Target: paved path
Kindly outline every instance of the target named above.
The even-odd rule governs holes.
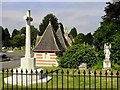
[[[7,57],[11,58],[9,59],[20,60],[21,57],[24,57],[24,52],[6,52]]]
[[[9,68],[13,68],[21,66],[20,65],[20,60],[23,56],[24,58],[24,52],[6,52],[7,58],[8,56],[11,60],[12,61],[8,61],[0,62],[0,70],[1,72],[2,68],[6,69]],[[33,56],[33,55],[32,54],[32,56]]]
[[[1,65],[0,70],[1,71],[3,67],[4,69],[11,68],[15,68],[20,66],[20,60],[14,60],[10,61],[0,62],[0,67]]]

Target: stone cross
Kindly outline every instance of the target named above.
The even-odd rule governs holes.
[[[31,56],[30,52],[31,50],[30,51],[31,48],[31,42],[30,31],[31,21],[33,21],[32,17],[30,15],[30,10],[27,10],[27,12],[25,16],[24,17],[25,21],[26,19],[26,48],[25,52],[26,50],[25,54],[25,58],[31,58]]]
[[[30,31],[31,21],[33,20],[30,15],[30,10],[27,10],[27,12],[25,16],[24,17],[24,18],[26,22],[26,41],[25,45],[26,43],[25,48],[25,57],[21,58],[21,64],[20,68],[23,69],[33,69],[34,71],[35,65],[35,59],[31,57],[31,36]]]

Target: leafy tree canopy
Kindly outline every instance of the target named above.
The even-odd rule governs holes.
[[[79,33],[74,39],[74,44],[80,44],[87,43],[85,44],[93,45],[93,35],[90,33],[89,33],[86,35],[82,34],[84,33]]]
[[[19,32],[17,29],[16,29],[14,29],[12,33],[12,38],[20,33]]]
[[[88,44],[91,45],[93,44],[93,37],[91,33],[89,33],[86,35],[85,36],[83,41]]]
[[[83,33],[79,33],[74,39],[74,44],[80,44],[84,43],[84,39],[85,35]]]
[[[113,36],[118,33],[120,33],[120,24],[119,26],[120,22],[120,16],[119,18],[120,14],[118,11],[120,10],[120,2],[118,2],[114,4],[113,4],[109,2],[110,3],[106,3],[109,5],[105,7],[105,9],[106,15],[105,15],[102,17],[103,21],[102,23],[101,21],[101,26],[95,31],[94,36],[94,43],[98,50],[102,49],[104,44],[104,43],[108,42],[112,42],[113,40]]]
[[[98,51],[99,53],[102,49],[103,51],[103,48],[104,44],[108,42],[112,44],[111,52],[111,56],[110,60],[114,63],[116,63],[120,65],[120,52],[119,54],[120,50],[120,42],[119,44],[120,38],[120,11],[119,13],[120,9],[120,2],[118,2],[114,4],[108,3],[108,7],[107,5],[105,9],[106,15],[102,17],[103,21],[102,23],[101,21],[101,26],[95,31],[94,35],[94,39],[93,41],[96,47],[96,48]]]
[[[65,68],[77,68],[80,64],[81,63],[86,62],[88,67],[92,67],[93,66],[97,63],[97,59],[95,50],[94,50],[89,46],[88,45],[84,46],[83,44],[76,44],[78,45],[73,45],[67,49],[63,56],[59,58],[59,66]]]
[[[53,27],[53,28],[56,32],[58,28],[58,20],[56,16],[51,13],[52,14],[47,14],[42,21],[42,24],[41,22],[39,26],[40,34],[41,35],[42,35],[46,28],[50,20]]]
[[[26,31],[26,27],[22,27],[18,32],[15,28],[12,34],[13,37],[11,42],[13,47],[16,47],[25,46],[25,41]],[[34,45],[36,40],[37,34],[39,34],[39,31],[33,26],[31,26],[31,44]],[[21,40],[22,40],[22,43],[19,43],[18,44],[16,42],[20,41]],[[19,39],[18,40],[18,41],[15,40]],[[20,44],[21,45],[17,45],[19,44]],[[15,37],[15,38],[14,39],[14,37]],[[20,38],[21,38],[22,39],[20,39]],[[15,44],[16,44],[16,45],[15,46]]]
[[[25,42],[24,37],[19,34],[17,35],[15,35],[12,40],[11,43],[12,43],[12,47],[19,47],[24,46]]]
[[[119,32],[119,29],[117,25],[113,22],[109,22],[109,23],[106,22],[104,23],[99,27],[97,31],[95,31],[94,36],[94,43],[96,47],[97,45],[98,50],[103,49],[104,43],[111,42],[113,41],[113,35]]]
[[[9,40],[10,38],[10,34],[8,29],[6,27],[4,31],[5,39],[5,40]]]
[[[107,4],[109,5],[105,7],[105,10],[106,16],[116,20],[120,20],[119,17],[120,19],[120,11],[119,13],[120,9],[120,1],[118,2],[115,3],[115,4],[108,2]],[[120,24],[120,23],[119,22],[119,24]]]
[[[77,31],[75,27],[73,27],[70,32],[69,34],[73,36],[74,39],[77,35]]]
[[[111,51],[111,61],[120,65],[120,34],[118,33],[113,36],[113,41],[111,42],[112,46]]]
[[[5,38],[4,33],[4,29],[1,25],[0,27],[1,32],[2,30],[2,42]]]
[[[9,47],[11,45],[10,42],[10,34],[7,28],[3,29],[2,27],[2,43],[4,47]]]

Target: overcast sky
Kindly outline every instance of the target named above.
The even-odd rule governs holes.
[[[0,16],[2,19],[2,24],[3,28],[8,28],[11,34],[14,28],[19,30],[23,27],[25,26],[25,19],[24,21],[23,17],[25,14],[27,9],[29,9],[31,10],[31,14],[33,18],[33,20],[32,25],[34,25],[37,29],[42,20],[47,14],[52,13],[57,17],[59,22],[61,22],[64,26],[68,28],[68,30],[69,32],[72,27],[76,27],[76,28],[78,31],[79,32],[86,34],[90,32],[92,32],[93,33],[98,27],[102,19],[101,18],[105,13],[104,14],[104,9],[106,5],[106,2],[18,2],[3,2],[2,5],[2,14],[0,14]]]

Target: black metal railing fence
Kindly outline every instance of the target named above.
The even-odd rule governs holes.
[[[34,89],[39,90],[47,89],[45,90],[53,89],[51,90],[56,89],[54,90],[63,89],[61,90],[65,89],[70,90],[70,89],[83,90],[89,89],[90,90],[109,90],[107,89],[114,90],[120,90],[120,72],[118,71],[115,72],[111,71],[108,72],[107,70],[105,71],[96,71],[74,70],[63,70],[59,69],[55,70],[45,70],[37,71],[36,69],[35,73],[33,70],[27,71],[29,70],[22,71],[24,70],[18,70],[8,69],[6,70],[2,69],[2,90],[11,89],[9,90],[19,89],[23,90]]]

